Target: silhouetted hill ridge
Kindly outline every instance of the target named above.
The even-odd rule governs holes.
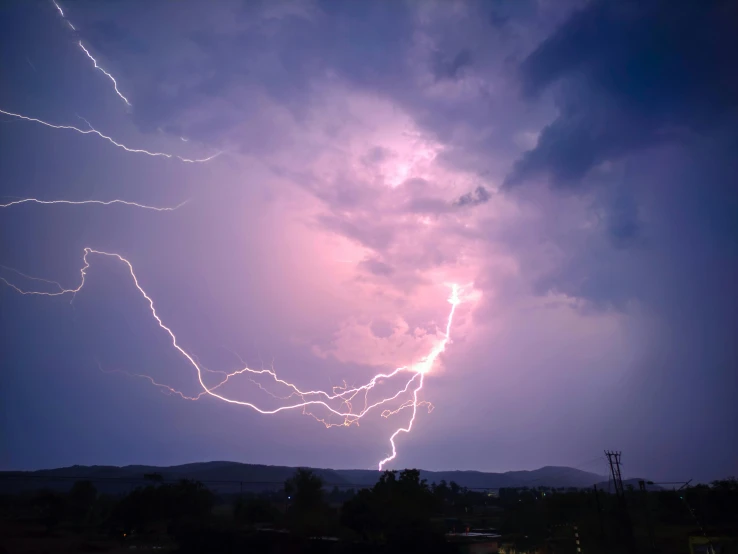
[[[145,483],[144,474],[159,473],[166,481],[185,478],[199,480],[222,492],[232,492],[240,490],[254,490],[277,487],[294,474],[296,467],[262,465],[223,461],[212,461],[169,466],[132,465],[124,466],[75,466],[26,472],[0,472],[0,481],[7,483],[14,481],[33,481],[62,482],[66,479],[85,479],[105,481],[125,481],[130,484]],[[455,481],[460,487],[493,489],[508,487],[590,487],[595,484],[607,483],[606,477],[569,467],[547,466],[534,470],[523,470],[498,473],[467,470],[433,471],[421,470],[421,477],[431,483]],[[339,470],[320,468],[310,468],[330,486],[345,488],[353,486],[372,486],[381,474],[375,470]]]

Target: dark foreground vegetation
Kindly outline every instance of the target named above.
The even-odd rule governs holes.
[[[150,483],[122,495],[100,494],[91,481],[77,481],[68,493],[45,490],[0,496],[0,553],[33,552],[115,552],[242,553],[346,553],[569,552],[650,552],[676,553],[701,552],[738,552],[738,481],[730,479],[674,491],[627,490],[625,508],[615,496],[603,491],[541,488],[500,489],[496,494],[466,490],[453,483],[427,484],[416,470],[384,473],[374,487],[360,490],[327,490],[319,477],[307,470],[299,470],[277,491],[219,497],[196,481],[164,482],[159,475],[148,475]]]

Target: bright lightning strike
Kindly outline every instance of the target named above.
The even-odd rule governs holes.
[[[116,94],[125,102],[127,106],[131,107],[132,105],[124,95],[119,91],[118,87],[117,82],[113,76],[103,68],[98,65],[97,61],[83,45],[82,41],[78,41],[78,45],[84,52],[93,62],[95,68],[99,70],[109,78],[113,83]]]
[[[437,359],[450,342],[450,334],[454,313],[460,302],[458,285],[453,285],[449,301],[451,305],[444,336],[434,347],[428,355],[414,365],[400,367],[389,373],[376,375],[363,385],[351,388],[347,386],[334,387],[330,393],[322,390],[303,391],[293,384],[280,378],[273,369],[254,370],[246,366],[232,373],[207,370],[190,354],[179,345],[176,335],[160,318],[155,308],[153,300],[141,286],[131,263],[119,254],[85,248],[80,283],[76,288],[65,289],[57,283],[59,290],[55,292],[45,292],[24,290],[1,277],[0,279],[19,293],[46,296],[76,295],[84,286],[90,263],[88,258],[91,254],[113,258],[126,265],[136,288],[148,303],[151,314],[158,324],[170,337],[172,346],[183,356],[196,372],[202,391],[195,396],[189,396],[167,385],[158,382],[148,375],[124,373],[146,379],[166,393],[177,395],[186,400],[197,400],[207,395],[228,403],[244,406],[267,415],[289,410],[300,409],[328,427],[357,425],[359,420],[376,408],[394,400],[411,391],[412,398],[406,401],[394,410],[385,409],[381,414],[385,418],[409,408],[413,411],[408,425],[397,429],[390,437],[392,454],[380,461],[378,465],[379,471],[397,455],[395,440],[400,433],[410,433],[415,420],[418,407],[425,405],[431,411],[433,406],[427,401],[419,401],[418,395],[424,384],[424,377],[432,368]],[[274,399],[284,402],[280,407],[269,409],[261,408],[254,403],[230,398],[217,391],[231,379],[244,374],[255,376],[264,376],[275,384],[284,387],[291,391],[288,396],[277,396],[249,377],[252,382]],[[387,381],[397,376],[409,374],[405,383],[395,394],[379,398],[370,403],[369,394],[378,383]],[[307,410],[314,407],[321,407],[341,419],[341,423],[332,423],[316,416]],[[225,376],[214,386],[207,387],[203,378],[203,372],[218,373]],[[352,403],[359,394],[363,399],[363,407],[355,412]]]
[[[167,211],[173,211],[179,208],[189,201],[185,201],[173,207],[157,207],[124,200],[116,199],[108,201],[92,200],[77,201],[61,200],[46,201],[33,198],[26,198],[4,204],[0,204],[0,208],[5,208],[26,203],[33,203],[46,205],[55,204],[80,205],[92,204],[105,205],[119,204],[141,208],[160,212]]]
[[[204,163],[212,160],[221,154],[221,151],[206,158],[198,159],[190,159],[171,154],[158,152],[153,152],[143,149],[135,149],[118,142],[90,126],[90,129],[82,129],[68,125],[55,125],[42,120],[7,111],[0,109],[0,113],[16,118],[41,124],[50,128],[71,130],[84,135],[93,134],[101,137],[115,146],[128,152],[144,154],[150,156],[155,157],[176,158],[186,163]]]
[[[67,19],[62,9],[59,5],[55,0],[52,0],[52,2],[59,12],[61,16],[64,20],[69,26],[72,30],[76,31],[76,29],[72,23]]]
[[[98,64],[97,60],[93,57],[81,40],[77,42],[80,48],[93,63],[94,67],[100,71],[112,81],[115,92],[125,103],[128,107],[132,107],[132,105],[128,99],[122,94],[118,88],[118,84],[115,78],[111,74]],[[62,18],[74,32],[76,29],[72,23],[68,20],[59,4],[54,0],[52,2],[60,14]]]
[[[397,429],[390,438],[390,442],[392,449],[392,454],[379,462],[378,469],[381,471],[384,465],[393,460],[397,454],[395,440],[400,433],[409,433],[413,426],[419,405],[418,398],[418,392],[422,389],[425,374],[429,371],[440,354],[444,352],[446,347],[450,341],[450,332],[455,311],[460,302],[458,285],[453,284],[452,291],[449,301],[451,308],[447,321],[445,337],[433,349],[429,355],[416,365],[416,370],[419,375],[418,385],[413,391],[412,410],[412,414],[407,427]],[[403,405],[398,411],[407,406]]]

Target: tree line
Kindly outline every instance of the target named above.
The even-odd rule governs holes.
[[[91,481],[77,481],[66,494],[49,490],[0,497],[3,516],[36,521],[51,535],[61,528],[81,532],[99,532],[123,544],[166,539],[181,553],[258,552],[405,552],[450,553],[459,551],[459,545],[449,540],[449,533],[464,536],[467,532],[493,528],[519,553],[545,548],[565,551],[574,545],[572,529],[576,526],[577,537],[597,552],[620,552],[617,538],[623,533],[621,520],[616,517],[619,507],[614,496],[601,491],[575,489],[529,488],[501,489],[497,495],[465,489],[454,483],[427,484],[418,470],[385,471],[373,487],[357,490],[326,489],[324,482],[310,470],[300,469],[284,483],[283,489],[228,497],[218,496],[197,481],[184,480],[166,484],[158,475],[149,476],[150,484],[138,487],[124,495],[100,494]],[[639,551],[658,551],[658,544],[686,545],[686,536],[698,533],[736,535],[738,531],[738,480],[728,479],[679,491],[626,491],[627,504]],[[665,545],[662,552],[678,552]]]

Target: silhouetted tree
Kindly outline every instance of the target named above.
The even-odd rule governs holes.
[[[419,470],[403,470],[398,477],[395,471],[385,471],[373,489],[360,491],[356,496],[344,504],[341,520],[344,525],[358,533],[365,538],[379,542],[385,542],[393,549],[409,551],[422,551],[429,552],[443,550],[446,545],[442,529],[432,524],[431,519],[437,512],[440,504],[425,480],[421,480]]]
[[[711,488],[716,491],[738,493],[738,480],[734,477],[729,477],[722,480],[716,480],[711,483]]]
[[[159,487],[155,490],[164,490],[168,498],[166,498],[167,506],[170,511],[171,517],[176,518],[189,518],[206,519],[210,514],[214,504],[214,495],[202,483],[192,480],[181,480],[178,484],[171,486]]]
[[[268,499],[262,496],[253,496],[237,500],[234,509],[234,516],[236,520],[241,523],[253,524],[266,523],[274,523],[279,520],[280,513]]]
[[[90,481],[85,480],[75,482],[69,494],[69,514],[74,521],[78,523],[82,523],[88,518],[97,498],[97,490]]]
[[[309,470],[300,468],[296,472],[292,478],[288,479],[285,483],[285,491],[291,501],[289,505],[299,511],[307,511],[315,508],[321,505],[324,501],[323,494],[323,482],[321,478]]]
[[[52,491],[42,491],[33,499],[32,504],[36,509],[39,514],[39,520],[46,528],[49,533],[61,522],[66,510],[66,505],[65,498],[61,495]]]
[[[460,491],[460,487],[456,482],[452,481],[451,482],[449,486],[452,495],[454,496],[458,495]]]
[[[285,492],[288,496],[288,505],[286,520],[288,527],[297,535],[305,537],[324,535],[330,527],[330,510],[324,496],[322,479],[309,470],[301,468],[297,470],[294,476],[285,482]]]
[[[122,525],[125,531],[139,530],[157,522],[167,521],[179,522],[183,520],[203,520],[208,518],[212,509],[214,502],[213,494],[199,482],[183,480],[176,484],[167,484],[159,486],[149,486],[135,489],[118,504],[113,513],[113,521]]]
[[[376,496],[372,490],[368,489],[361,489],[354,497],[344,503],[341,512],[341,524],[350,529],[358,533],[364,540],[377,541],[383,539],[384,525],[385,522]]]
[[[441,480],[438,484],[434,483],[431,487],[431,490],[438,502],[442,504],[447,502],[451,502],[451,499],[453,495],[450,488],[445,480]]]

